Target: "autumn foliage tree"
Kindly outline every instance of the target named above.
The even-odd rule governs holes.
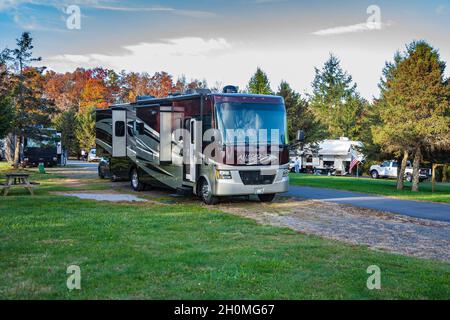
[[[6,65],[0,61],[0,139],[4,138],[9,132],[12,126],[12,122],[14,118],[14,111],[12,101],[11,90],[8,79],[8,75]]]
[[[51,101],[47,100],[44,94],[43,76],[42,74],[45,68],[35,68],[30,66],[30,64],[41,60],[40,58],[34,58],[32,51],[33,50],[32,39],[29,33],[25,32],[16,42],[17,46],[15,49],[4,49],[1,54],[1,60],[5,62],[11,73],[10,78],[10,83],[12,90],[12,100],[14,111],[14,116],[12,125],[15,137],[14,156],[14,166],[18,167],[20,160],[20,150],[23,131],[27,128],[35,126],[48,124],[54,111]]]

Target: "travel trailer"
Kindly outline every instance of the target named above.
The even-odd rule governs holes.
[[[335,140],[325,140],[321,141],[314,146],[310,145],[306,145],[303,151],[299,151],[301,158],[301,171],[314,173],[315,172],[320,171],[327,174],[328,172],[339,175],[343,175],[348,174],[349,168],[352,161],[356,157],[360,163],[365,158],[361,151],[363,144],[359,141],[352,141],[347,138],[343,137]]]
[[[107,109],[96,110],[96,133],[97,155],[107,159],[101,163],[108,163],[110,175],[113,179],[130,179],[132,188],[139,191],[152,186],[162,186],[200,196],[206,204],[216,204],[222,196],[257,195],[262,202],[272,201],[277,193],[286,192],[289,184],[288,171],[289,154],[286,130],[286,115],[283,97],[276,96],[239,94],[233,86],[224,87],[224,93],[211,93],[208,89],[198,90],[182,95],[174,95],[163,98],[141,97],[134,103],[111,106]]]

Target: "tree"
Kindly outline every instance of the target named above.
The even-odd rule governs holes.
[[[100,79],[90,78],[87,82],[81,93],[80,111],[84,111],[84,109],[92,107],[101,108],[108,108],[108,103],[107,99],[108,91],[103,81]]]
[[[187,89],[207,89],[208,87],[207,81],[205,79],[201,80],[196,79],[192,79],[187,85]]]
[[[329,58],[325,63],[322,69],[315,68],[315,78],[312,84],[313,93],[310,97],[310,106],[317,120],[326,127],[329,133],[332,137],[337,138],[344,136],[356,140],[358,139],[361,129],[361,117],[366,106],[367,102],[361,97],[357,91],[357,86],[353,82],[352,77],[341,68],[339,59],[335,56],[331,54]]]
[[[403,153],[403,161],[408,158],[410,153],[413,157],[413,180],[412,191],[417,192],[419,188],[419,167],[425,151],[432,149],[449,150],[450,146],[450,89],[448,81],[444,78],[445,64],[440,58],[438,52],[427,43],[419,40],[408,45],[405,52],[396,54],[393,63],[388,63],[383,73],[383,78],[380,86],[381,92],[379,102],[382,125],[374,128],[374,135],[380,144],[384,145]]]
[[[273,94],[268,77],[261,68],[258,67],[255,73],[250,80],[247,87],[247,91],[250,93],[255,94],[262,94],[271,95]]]
[[[172,76],[165,72],[161,72],[161,73],[158,72],[154,74],[150,80],[150,87],[149,89],[150,95],[157,97],[166,97],[172,92],[174,87],[173,83]]]
[[[96,122],[95,107],[89,107],[84,110],[79,112],[78,112],[76,116],[77,122],[75,133],[75,135],[79,144],[80,148],[87,150],[95,146],[95,128]]]
[[[286,81],[282,81],[278,89],[277,95],[282,96],[284,99],[286,108],[288,129],[288,133],[290,141],[295,141],[298,130],[303,130],[305,133],[305,143],[314,143],[325,138],[326,130],[315,119],[309,107],[307,100],[302,98],[300,94],[294,91]]]
[[[29,66],[31,63],[42,60],[39,58],[34,58],[32,51],[33,47],[32,42],[32,38],[28,32],[24,32],[21,37],[17,40],[17,48],[12,50],[6,48],[1,52],[2,61],[9,62],[9,68],[15,73],[11,75],[14,114],[13,125],[15,138],[14,159],[14,167],[17,168],[20,161],[20,149],[23,130],[27,127],[32,127],[38,125],[44,125],[50,122],[50,116],[54,110],[52,105],[45,97],[43,93],[43,78],[42,74],[45,68],[34,68]]]
[[[54,125],[57,130],[61,132],[61,141],[62,145],[66,148],[69,154],[78,154],[79,148],[79,143],[77,139],[76,132],[78,128],[78,121],[76,113],[73,109],[60,113],[54,120]]]
[[[12,103],[12,99],[8,80],[8,76],[5,64],[0,63],[0,139],[4,138],[9,132],[12,126],[12,122],[14,118],[14,112]]]
[[[10,97],[0,97],[0,139],[2,139],[9,133],[14,115],[13,109]]]

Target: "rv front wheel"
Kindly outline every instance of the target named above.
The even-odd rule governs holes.
[[[261,202],[272,202],[274,200],[275,196],[275,194],[262,194],[258,195],[258,197]]]
[[[140,181],[138,171],[136,168],[133,168],[131,174],[131,187],[132,187],[134,191],[143,191],[145,187],[145,186],[146,185],[141,182]]]
[[[218,197],[212,195],[212,191],[206,179],[202,179],[200,187],[200,195],[204,203],[208,205],[216,205],[219,201]]]

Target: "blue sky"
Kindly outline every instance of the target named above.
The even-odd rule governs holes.
[[[323,64],[331,51],[339,56],[345,69],[352,74],[363,96],[369,99],[378,95],[377,85],[385,60],[391,60],[395,52],[413,40],[424,39],[440,50],[442,59],[450,62],[450,0],[408,1],[326,1],[264,0],[130,1],[108,0],[0,0],[0,48],[14,46],[14,40],[24,31],[30,31],[35,40],[35,53],[43,57],[43,63],[50,68],[60,72],[73,70],[76,66],[89,67],[102,66],[118,70],[145,71],[151,73],[163,70],[170,72],[176,77],[183,74],[188,78],[206,79],[211,86],[233,84],[244,86],[258,65],[268,73],[274,90],[283,78],[300,92],[309,92],[314,75],[314,68]],[[66,26],[67,15],[64,11],[68,5],[78,5],[81,11],[81,30],[69,30]],[[367,28],[367,8],[371,5],[379,6],[381,15],[380,28]]]

